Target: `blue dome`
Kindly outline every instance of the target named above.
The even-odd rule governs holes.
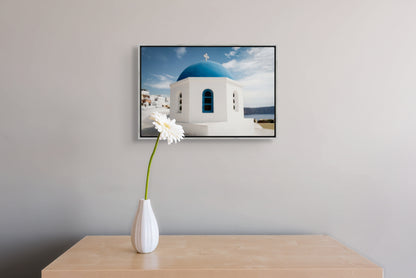
[[[205,61],[207,62],[202,62],[194,64],[186,68],[180,75],[177,80],[178,81],[190,77],[226,77],[232,79],[231,75],[220,63]]]

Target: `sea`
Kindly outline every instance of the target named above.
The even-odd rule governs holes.
[[[273,119],[273,120],[275,119],[275,115],[273,114],[253,114],[249,115],[244,115],[245,118],[252,118],[258,120],[262,119],[263,120]]]

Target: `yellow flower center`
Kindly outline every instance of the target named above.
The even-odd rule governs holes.
[[[169,129],[170,129],[170,126],[166,123],[164,123],[164,126]]]

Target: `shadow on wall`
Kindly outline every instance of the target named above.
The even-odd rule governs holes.
[[[33,241],[20,245],[15,249],[9,248],[2,248],[1,253],[5,253],[0,256],[4,258],[0,263],[0,277],[9,278],[34,278],[41,277],[41,270],[44,268],[74,244],[82,238],[82,236],[78,237],[64,238],[49,240],[41,240],[33,239]]]

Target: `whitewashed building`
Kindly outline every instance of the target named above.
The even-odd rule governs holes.
[[[170,106],[170,97],[166,96],[158,95],[153,95],[149,93],[150,92],[142,88],[141,93],[141,106],[145,108],[147,107],[152,108],[150,107],[157,108],[163,108],[161,107],[169,108]]]
[[[205,61],[189,66],[181,73],[176,82],[170,85],[170,117],[174,119],[182,125],[187,136],[251,136],[262,135],[263,128],[252,120],[244,118],[244,102],[242,86],[239,82],[233,80],[229,72],[221,65],[215,62]]]
[[[153,132],[154,130],[152,122],[153,120],[150,119],[150,115],[155,112],[163,113],[169,116],[170,98],[167,96],[150,94],[149,90],[141,89],[141,92],[139,102],[139,109],[141,109],[141,115],[140,119],[142,132],[146,132],[147,129],[149,129]]]

